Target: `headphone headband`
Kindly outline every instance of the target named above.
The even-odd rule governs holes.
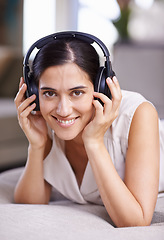
[[[40,39],[33,44],[28,51],[24,59],[24,63],[23,61],[24,66],[28,66],[29,64],[29,58],[31,54],[34,49],[35,48],[40,49],[45,45],[49,43],[54,41],[55,40],[65,38],[76,38],[89,43],[90,44],[95,43],[93,42],[97,43],[102,50],[108,62],[108,60],[110,55],[108,50],[104,43],[98,38],[90,34],[85,33],[81,32],[73,31],[66,31],[64,32],[58,32],[47,36]]]

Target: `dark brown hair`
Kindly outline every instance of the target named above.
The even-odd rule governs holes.
[[[39,79],[42,74],[48,67],[62,65],[68,63],[74,63],[78,66],[85,72],[89,75],[89,77],[93,83],[94,84],[98,70],[100,65],[99,61],[99,57],[96,51],[93,46],[88,43],[85,42],[77,39],[67,38],[69,39],[64,39],[56,40],[42,47],[37,54],[33,62],[32,69],[32,74],[34,79],[37,83],[38,85]]]

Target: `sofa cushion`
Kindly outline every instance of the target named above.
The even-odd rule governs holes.
[[[0,173],[0,239],[6,240],[11,239],[15,239],[19,240],[26,239],[30,240],[37,239],[41,240],[44,239],[65,239],[69,240],[76,239],[81,240],[83,239],[88,240],[92,239],[97,240],[104,239],[102,240],[111,239],[119,240],[122,239],[131,239],[135,240],[144,239],[153,240],[155,239],[162,240],[164,235],[164,196],[158,199],[152,222],[151,226],[147,227],[116,228],[112,225],[112,222],[105,209],[105,207],[87,203],[89,204],[82,205],[74,203],[66,199],[54,190],[52,196],[51,201],[49,205],[35,205],[13,204],[13,197],[14,189],[19,177],[22,172],[23,168],[19,168]]]

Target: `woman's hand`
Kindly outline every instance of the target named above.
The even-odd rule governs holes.
[[[19,86],[19,90],[15,98],[15,103],[17,110],[18,117],[19,123],[27,138],[30,144],[33,148],[41,148],[45,146],[47,139],[48,135],[48,131],[46,123],[40,112],[36,112],[35,114],[30,113],[35,109],[36,105],[35,103],[32,104],[36,97],[36,95],[32,95],[31,97],[27,98],[25,97],[25,93],[27,89],[27,85],[24,82],[23,78],[21,78]]]
[[[93,104],[95,108],[95,113],[93,119],[85,128],[82,135],[83,139],[85,145],[90,143],[92,144],[99,143],[103,143],[104,134],[111,125],[114,120],[115,120],[119,113],[119,109],[122,97],[121,90],[118,81],[116,77],[113,77],[113,81],[109,78],[108,77],[106,81],[112,95],[112,100],[111,100],[105,95],[104,94],[95,92],[94,97],[98,98],[104,103],[104,107],[98,100],[93,100]]]

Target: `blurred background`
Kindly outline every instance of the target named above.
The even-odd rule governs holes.
[[[122,89],[140,92],[143,95],[154,104],[158,111],[160,118],[164,118],[164,0],[72,0],[0,0],[0,171],[14,167],[23,165],[26,159],[28,143],[17,122],[16,111],[13,101],[18,88],[19,80],[22,75],[23,58],[29,48],[34,42],[40,38],[58,31],[75,30],[90,33],[100,38],[107,46],[110,52],[114,70],[119,80]]]

